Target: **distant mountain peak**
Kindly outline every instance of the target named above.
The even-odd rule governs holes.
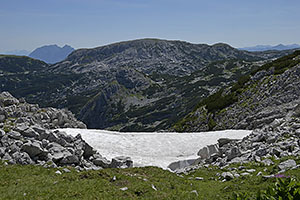
[[[240,50],[253,51],[259,51],[276,50],[284,50],[295,49],[300,48],[300,45],[296,44],[285,45],[283,44],[279,44],[277,45],[272,46],[270,45],[258,45],[250,47],[239,48]]]
[[[29,54],[29,58],[30,57],[41,60],[47,63],[53,64],[59,62],[63,60],[71,53],[75,50],[75,49],[68,45],[64,45],[63,47],[59,47],[58,45],[54,44],[50,45],[46,45],[38,48]]]

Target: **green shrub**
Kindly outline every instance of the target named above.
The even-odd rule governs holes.
[[[298,182],[293,178],[277,178],[275,184],[271,186],[266,190],[259,191],[256,197],[257,200],[296,200],[300,199],[300,182]],[[234,193],[233,198],[233,200],[249,200],[251,199],[248,193]]]
[[[295,179],[291,178],[278,178],[274,186],[270,187],[266,190],[260,191],[257,196],[257,200],[271,200],[275,199],[285,200],[289,200],[296,199],[294,200],[300,199],[300,185],[299,181],[298,184]]]

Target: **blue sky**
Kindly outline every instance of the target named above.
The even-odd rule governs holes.
[[[18,49],[32,50],[46,44],[56,44],[61,45],[68,44],[76,48],[86,48],[99,46],[115,42],[140,38],[157,38],[175,40],[182,40],[194,43],[202,43],[213,44],[219,42],[224,42],[236,47],[252,46],[258,44],[283,44],[300,43],[300,0],[253,0],[249,1],[243,0],[176,0],[0,0],[0,52]]]

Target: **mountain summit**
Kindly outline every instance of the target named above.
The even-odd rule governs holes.
[[[300,45],[296,44],[287,45],[279,44],[274,46],[268,45],[256,45],[256,46],[240,48],[240,50],[253,51],[251,52],[260,51],[277,50],[283,50],[296,49],[300,48]]]
[[[75,50],[75,49],[68,45],[63,46],[65,47],[60,47],[56,45],[47,45],[45,46],[39,47],[29,54],[29,57],[41,60],[47,63],[52,64],[59,62],[63,60],[71,53]]]

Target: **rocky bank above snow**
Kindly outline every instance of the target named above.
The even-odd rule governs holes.
[[[94,149],[82,139],[80,135],[73,137],[61,131],[54,131],[49,129],[58,128],[87,128],[82,122],[77,121],[72,113],[66,110],[62,110],[51,108],[41,108],[37,105],[28,104],[23,100],[19,100],[15,98],[10,94],[3,91],[0,95],[0,159],[5,160],[12,164],[35,164],[42,165],[46,167],[53,167],[69,165],[75,167],[80,170],[97,169],[112,167],[132,167],[132,161],[127,157],[121,157],[113,158],[111,162],[101,156],[99,152]]]

